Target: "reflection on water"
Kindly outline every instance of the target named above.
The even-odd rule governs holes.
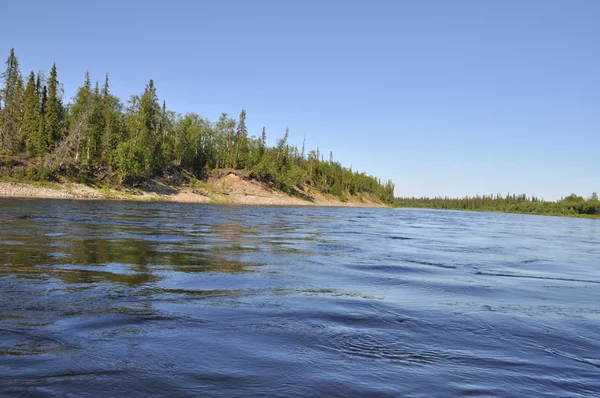
[[[145,203],[0,199],[0,395],[79,396],[94,392],[94,396],[149,395],[190,396],[205,395],[334,396],[362,395],[446,396],[450,395],[499,396],[587,396],[600,389],[600,267],[600,230],[597,220],[494,214],[411,210],[247,207]]]

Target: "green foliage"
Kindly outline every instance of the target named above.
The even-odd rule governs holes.
[[[63,107],[55,63],[46,82],[42,75],[30,73],[24,93],[16,59],[12,50],[3,77],[6,83],[0,94],[5,105],[0,114],[0,143],[9,151],[24,149],[32,156],[52,159],[51,164],[67,178],[80,182],[89,183],[91,177],[87,170],[104,170],[105,175],[115,176],[124,184],[135,183],[174,168],[184,170],[198,178],[215,169],[229,169],[244,170],[244,174],[261,181],[267,182],[288,193],[293,194],[306,188],[308,192],[317,190],[334,195],[344,200],[354,195],[362,199],[371,199],[390,203],[393,199],[393,184],[389,182],[383,184],[376,178],[344,168],[330,156],[329,161],[324,161],[317,150],[305,155],[304,143],[301,150],[288,144],[289,131],[272,147],[267,146],[265,128],[259,138],[249,135],[246,122],[247,113],[243,108],[237,121],[224,113],[214,124],[194,113],[181,115],[167,109],[165,101],[160,107],[154,83],[151,79],[142,94],[131,96],[126,109],[119,99],[110,93],[108,74],[102,87],[92,88],[89,73],[70,104]],[[10,113],[19,117],[8,123],[8,106],[15,103]],[[207,189],[199,180],[192,179],[197,189]]]
[[[2,100],[0,107],[0,150],[15,153],[19,151],[21,141],[20,126],[23,114],[23,82],[19,68],[19,63],[12,48],[6,63],[7,67],[5,72],[1,75],[5,85],[0,89],[0,97]]]
[[[82,169],[78,167],[73,167],[75,166],[71,165],[62,170],[61,170],[64,177],[65,177],[70,181],[76,182],[82,184],[91,185],[92,181],[89,175]]]
[[[9,179],[29,181],[56,181],[56,177],[53,172],[53,171],[48,168],[41,165],[30,165],[25,167],[21,166],[13,166],[9,168],[7,175]]]
[[[217,122],[214,127],[215,131],[213,136],[214,154],[214,162],[216,162],[209,167],[213,168],[234,168],[234,141],[236,125],[236,121],[228,117],[227,113],[223,113]]]
[[[101,140],[101,146],[100,163],[108,165],[111,169],[115,164],[116,150],[120,140],[125,134],[125,129],[124,117],[120,100],[116,97],[110,94],[109,89],[108,73],[105,79],[105,83],[102,89],[101,100],[102,98],[102,111],[103,115],[102,120],[104,124]]]
[[[47,84],[47,96],[44,102],[44,132],[49,143],[53,144],[59,141],[62,137],[62,133],[63,111],[61,99],[59,93],[59,83],[57,77],[57,71],[56,64],[53,64]]]
[[[210,123],[195,114],[187,114],[174,121],[174,141],[173,159],[175,164],[180,166],[188,170],[197,175],[201,175],[202,171],[213,155],[210,146],[210,136],[212,131]]]
[[[144,145],[135,138],[120,143],[116,150],[115,163],[120,179],[125,182],[133,182],[147,177],[152,165],[151,161],[152,155],[150,148]]]
[[[234,143],[234,168],[239,169],[244,169],[247,165],[249,154],[248,132],[246,125],[246,112],[242,109],[239,119],[235,136]]]
[[[37,89],[34,72],[32,71],[29,76],[24,96],[24,112],[21,127],[22,135],[21,146],[27,148],[27,152],[34,156],[40,155],[45,153],[47,146],[46,138],[41,134],[39,129],[41,120],[40,98]]]
[[[89,123],[88,131],[85,144],[86,158],[87,163],[97,163],[101,160],[102,138],[105,128],[105,124],[103,106],[103,102],[97,82],[95,88],[91,96]]]
[[[86,73],[84,85],[78,89],[73,104],[70,108],[69,119],[70,124],[73,125],[80,122],[82,124],[82,128],[80,132],[81,136],[81,141],[76,149],[75,160],[80,162],[81,158],[81,152],[87,150],[88,160],[90,156],[88,142],[91,136],[90,120],[90,116],[93,98],[92,97],[91,85],[89,73]]]
[[[444,209],[463,210],[490,211],[512,213],[537,214],[544,215],[559,215],[574,216],[578,215],[595,216],[600,215],[600,203],[595,193],[588,199],[572,194],[558,201],[545,201],[535,197],[528,197],[524,195],[509,195],[503,196],[499,194],[460,198],[429,198],[425,197],[417,198],[395,198],[394,206],[403,207]]]

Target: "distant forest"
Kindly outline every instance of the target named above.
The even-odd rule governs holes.
[[[322,192],[334,194],[343,200],[350,195],[362,196],[392,204],[394,197],[394,184],[344,167],[329,154],[328,159],[317,149],[306,152],[304,146],[300,149],[288,144],[288,129],[272,148],[267,146],[265,127],[258,136],[250,136],[246,126],[246,112],[242,109],[238,119],[234,119],[223,113],[217,122],[212,122],[194,113],[180,114],[168,109],[165,102],[160,103],[152,79],[140,94],[131,96],[126,103],[111,94],[108,73],[102,85],[93,84],[87,72],[74,98],[65,105],[55,63],[47,78],[41,73],[30,72],[25,78],[21,75],[17,58],[13,48],[7,60],[0,91],[0,160],[6,165],[27,163],[26,171],[10,166],[11,178],[52,179],[57,176],[94,178],[99,175],[108,175],[120,184],[129,185],[166,173],[187,171],[200,180],[213,170],[222,169],[242,170],[248,178],[271,183],[287,193],[292,193],[297,186],[308,185]]]
[[[524,195],[499,195],[479,196],[460,198],[430,198],[426,197],[416,198],[395,198],[394,206],[401,207],[442,209],[488,211],[514,213],[549,215],[580,216],[600,216],[600,203],[597,193],[593,193],[588,199],[572,194],[557,201],[545,201],[541,199]]]

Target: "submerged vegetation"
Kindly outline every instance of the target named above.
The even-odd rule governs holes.
[[[70,103],[64,105],[56,65],[52,66],[49,77],[32,72],[23,80],[13,48],[6,62],[6,70],[2,75],[3,84],[0,89],[0,156],[0,170],[5,170],[4,177],[16,179],[47,180],[61,178],[84,183],[93,183],[106,178],[117,184],[132,185],[156,176],[187,172],[202,180],[211,172],[218,169],[243,170],[246,177],[271,183],[286,193],[293,193],[297,188],[310,187],[322,192],[332,194],[344,201],[350,194],[388,203],[393,201],[394,184],[390,181],[382,183],[379,179],[344,167],[330,155],[327,161],[318,149],[305,153],[304,144],[301,149],[288,144],[288,130],[273,148],[267,145],[265,127],[259,136],[251,136],[246,126],[246,111],[242,110],[237,120],[223,113],[217,122],[212,122],[194,113],[180,114],[168,109],[165,102],[160,104],[154,82],[150,80],[141,94],[131,96],[125,105],[110,92],[109,79],[107,74],[101,88],[97,82],[93,85],[88,74]]]
[[[486,211],[529,214],[600,217],[600,202],[597,194],[593,193],[588,199],[572,194],[557,201],[545,201],[541,199],[524,195],[509,195],[503,196],[499,194],[495,195],[458,198],[439,197],[433,198],[424,197],[418,198],[395,198],[394,206],[401,207],[464,210]]]

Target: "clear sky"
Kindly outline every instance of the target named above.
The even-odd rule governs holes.
[[[24,76],[33,69],[47,72],[55,61],[66,99],[71,99],[88,70],[93,80],[102,81],[108,71],[113,93],[123,99],[142,92],[149,79],[154,79],[161,101],[166,99],[168,108],[182,113],[195,112],[214,121],[223,112],[235,117],[246,108],[250,135],[259,135],[263,125],[272,144],[290,127],[290,142],[301,146],[304,136],[308,147],[319,149],[345,165],[396,182],[396,196],[473,195],[479,193],[527,193],[553,200],[574,192],[587,197],[600,188],[600,0],[405,1],[307,1],[216,1],[80,1],[4,1],[1,8],[0,57],[5,58],[14,46]]]

